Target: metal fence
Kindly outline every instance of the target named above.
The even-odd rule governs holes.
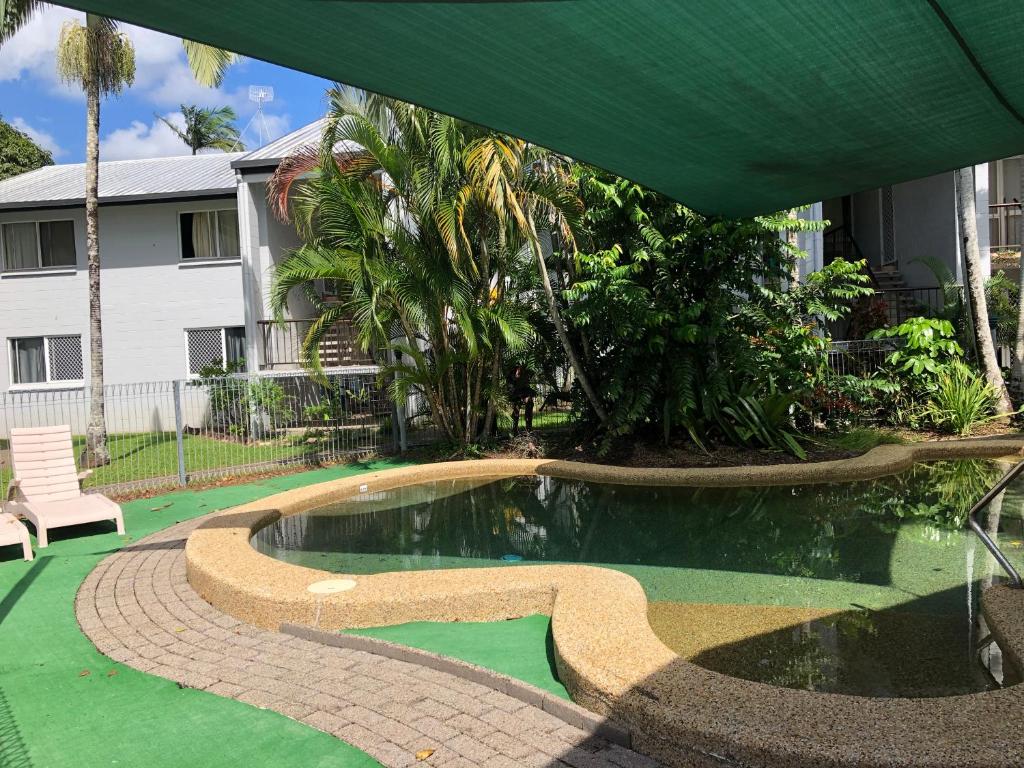
[[[181,380],[106,386],[104,394],[110,463],[96,467],[84,486],[115,495],[130,495],[233,477],[342,462],[372,455],[389,455],[442,440],[423,397],[415,392],[397,408],[373,366],[328,372],[322,381],[299,371],[238,375],[206,380]],[[4,499],[12,473],[6,444],[12,427],[71,425],[77,458],[84,447],[89,410],[89,389],[67,389],[0,393],[0,500]],[[567,426],[572,420],[571,405],[542,391],[535,399],[534,428],[542,430]],[[512,426],[506,412],[497,426],[506,432]]]
[[[882,302],[888,326],[897,326],[912,317],[924,316],[929,317],[939,317],[945,312],[949,289],[939,287],[925,287],[923,288],[890,288],[876,289],[875,294],[877,300]]]
[[[900,338],[832,341],[826,351],[826,364],[823,376],[808,405],[807,414],[809,421],[805,426],[814,429],[844,425],[870,424],[878,420],[878,394],[866,385],[879,374],[887,358],[904,343]],[[864,386],[857,386],[858,381],[863,382]]]

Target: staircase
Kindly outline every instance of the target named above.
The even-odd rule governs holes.
[[[942,288],[909,288],[896,265],[886,265],[873,270],[877,295],[884,300],[887,306],[889,325],[898,325],[910,317],[921,315],[933,315],[942,309],[944,302],[944,293]]]

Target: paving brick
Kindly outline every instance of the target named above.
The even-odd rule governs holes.
[[[656,768],[655,762],[566,724],[555,705],[550,713],[541,710],[542,698],[520,700],[440,668],[377,655],[364,650],[329,646],[247,625],[217,611],[193,592],[185,577],[184,540],[199,522],[189,520],[107,558],[87,577],[74,601],[80,628],[102,652],[135,668],[192,687],[275,711],[341,738],[368,752],[388,768],[404,768],[419,764],[449,768],[507,768],[514,765],[542,768]],[[425,761],[415,760],[417,750],[435,750]]]

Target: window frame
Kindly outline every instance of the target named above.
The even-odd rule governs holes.
[[[7,337],[7,342],[9,386],[10,391],[41,389],[65,389],[80,388],[84,386],[85,355],[82,349],[82,377],[77,379],[51,379],[50,342],[51,338],[66,337],[77,338],[80,350],[82,343],[82,333],[53,333],[29,336],[25,335]],[[40,382],[15,382],[15,353],[14,342],[21,340],[42,338],[43,342],[43,355],[45,380]]]
[[[0,221],[0,272],[1,276],[32,274],[39,272],[49,273],[75,271],[78,266],[78,245],[76,219],[72,218],[38,219],[21,219],[6,221]],[[10,269],[7,265],[6,238],[4,236],[4,226],[19,224],[33,224],[35,229],[36,249],[36,262],[34,266],[20,269]],[[72,242],[74,250],[74,259],[72,264],[43,266],[41,224],[63,223],[68,221],[72,226]]]
[[[226,367],[229,363],[227,359],[227,329],[241,329],[243,338],[247,341],[247,337],[244,324],[242,325],[218,326],[204,326],[184,328],[185,342],[184,349],[186,378],[191,379],[200,379],[200,374],[191,371],[190,338],[189,334],[194,331],[219,331],[221,346],[221,360],[222,366]]]
[[[238,214],[237,206],[233,208],[229,206],[222,208],[196,209],[186,209],[178,210],[175,214],[179,255],[178,264],[183,265],[202,263],[229,263],[241,260],[241,239],[240,222],[241,218]],[[187,259],[184,255],[184,242],[182,228],[182,216],[196,214],[214,214],[214,243],[217,252],[217,256],[202,258],[195,256]],[[235,215],[238,241],[238,254],[225,256],[221,254],[221,245],[219,223],[220,212],[228,212]],[[186,330],[201,330],[200,327]]]

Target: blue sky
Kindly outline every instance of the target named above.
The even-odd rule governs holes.
[[[186,154],[190,151],[155,115],[161,115],[177,121],[182,103],[209,106],[231,106],[239,115],[238,128],[243,130],[256,110],[248,98],[249,85],[269,85],[275,89],[274,101],[265,107],[266,125],[274,139],[323,115],[328,81],[247,58],[232,67],[220,89],[202,88],[192,80],[179,39],[139,28],[124,26],[136,47],[137,73],[135,85],[117,97],[104,100],[101,113],[101,159],[120,159]],[[56,163],[83,162],[85,106],[82,92],[59,82],[55,74],[54,52],[61,25],[69,19],[84,19],[84,15],[63,8],[47,7],[5,45],[0,60],[0,114],[54,153]],[[258,147],[259,137],[254,124],[244,137],[249,148]]]

